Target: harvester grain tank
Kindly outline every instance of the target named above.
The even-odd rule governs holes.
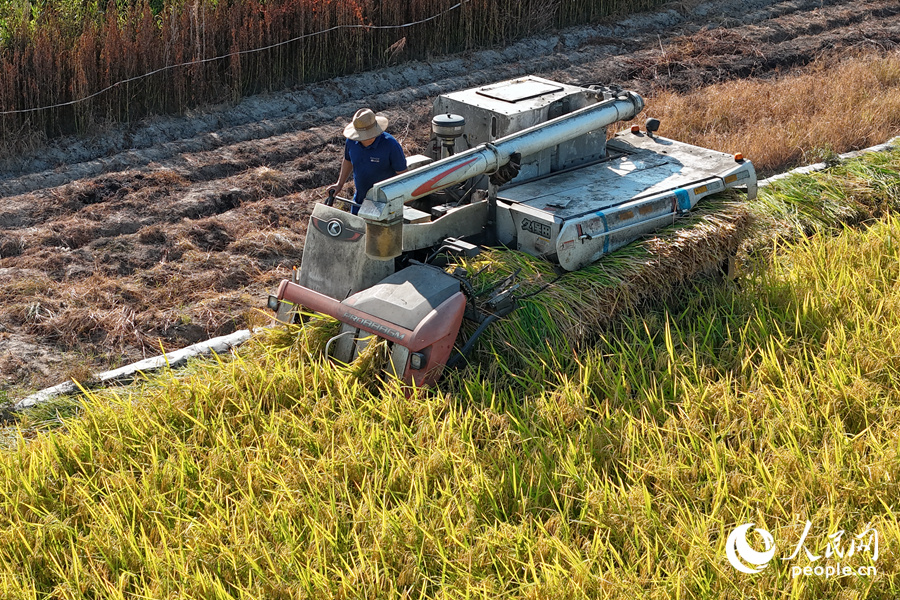
[[[431,155],[409,157],[409,171],[372,186],[357,216],[323,203],[314,206],[299,273],[293,281],[284,280],[269,303],[280,321],[293,322],[300,308],[333,316],[343,323],[341,332],[327,346],[333,358],[348,363],[376,336],[389,341],[392,370],[405,382],[426,385],[436,381],[446,363],[467,352],[485,326],[516,308],[515,282],[507,280],[476,300],[466,277],[435,265],[437,256],[455,253],[474,254],[484,245],[519,250],[555,263],[563,271],[576,271],[691,210],[702,197],[730,188],[745,188],[750,199],[756,195],[756,175],[751,161],[654,135],[660,123],[651,119],[642,132],[637,126],[606,139],[609,125],[635,118],[644,108],[640,95],[613,87],[579,87],[531,76],[439,96],[434,103]],[[454,350],[464,317],[480,324],[468,342]]]

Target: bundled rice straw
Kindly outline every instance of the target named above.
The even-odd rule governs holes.
[[[758,212],[769,221],[768,236],[789,239],[819,231],[833,230],[846,224],[853,225],[872,218],[877,218],[900,207],[900,150],[887,152],[873,152],[852,160],[845,161],[820,172],[794,175],[776,182],[764,189],[756,202]]]
[[[738,200],[741,196],[729,194],[705,199],[694,211],[675,223],[621,249],[580,270],[559,277],[551,264],[544,260],[516,251],[494,250],[461,262],[469,274],[484,270],[476,278],[476,291],[519,270],[518,280],[523,284],[517,292],[520,297],[537,293],[520,301],[519,308],[487,329],[476,347],[482,355],[513,354],[548,347],[556,352],[571,350],[586,341],[623,311],[634,309],[646,300],[663,298],[680,283],[701,273],[714,270],[736,252],[750,231],[753,219],[746,203]]]

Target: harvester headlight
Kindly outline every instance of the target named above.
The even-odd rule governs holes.
[[[279,307],[279,301],[277,297],[269,294],[268,299],[268,303],[267,305],[269,309],[273,311],[277,311]]]
[[[426,358],[424,354],[420,352],[414,352],[410,354],[410,367],[414,370],[421,370],[425,366],[426,362]]]

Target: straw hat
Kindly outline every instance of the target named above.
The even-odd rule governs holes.
[[[345,137],[351,140],[362,141],[374,138],[381,134],[388,125],[388,119],[380,115],[376,116],[371,109],[365,108],[357,111],[354,116],[352,122],[345,127],[344,132]]]

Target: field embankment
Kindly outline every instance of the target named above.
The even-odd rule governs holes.
[[[629,316],[576,352],[533,346],[533,359],[509,370],[504,354],[454,375],[439,389],[406,396],[395,382],[382,383],[364,358],[346,368],[323,360],[321,328],[279,330],[242,348],[233,360],[197,362],[186,373],[157,376],[140,388],[89,394],[79,415],[0,454],[0,589],[7,598],[84,597],[323,598],[393,597],[476,598],[797,598],[895,597],[900,590],[895,549],[900,541],[895,509],[900,477],[896,432],[900,424],[900,220],[889,214],[858,229],[842,229],[841,220],[897,206],[900,151],[857,160],[823,173],[791,178],[766,192],[759,206],[772,215],[793,215],[795,220],[771,220],[786,232],[813,232],[772,248],[730,284],[703,278],[678,290],[667,305]],[[752,523],[775,536],[779,558],[790,555],[808,520],[812,528],[804,547],[821,558],[829,541],[845,553],[853,537],[877,531],[880,554],[860,550],[840,564],[876,568],[874,573],[836,578],[792,576],[792,568],[834,563],[833,554],[817,563],[805,555],[770,562],[758,575],[742,575],[725,561],[727,535],[740,523]]]

